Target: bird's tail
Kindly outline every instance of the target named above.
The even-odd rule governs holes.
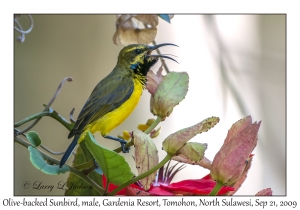
[[[74,149],[77,144],[78,140],[80,136],[81,135],[75,135],[74,139],[73,140],[69,146],[61,159],[59,166],[61,168],[66,162],[72,153]]]

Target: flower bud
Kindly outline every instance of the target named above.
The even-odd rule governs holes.
[[[223,145],[219,151],[214,158],[211,168],[211,174],[212,178],[222,183],[227,185],[231,185],[235,183],[239,178],[247,165],[247,160],[255,147],[257,143],[257,135],[261,122],[256,123],[256,122],[252,124],[252,120],[251,116],[249,116],[244,118],[233,124],[228,133]]]
[[[174,155],[176,155],[177,151],[181,148],[192,138],[198,134],[202,133],[207,131],[219,122],[219,118],[217,117],[212,117],[206,119],[199,123],[190,127],[180,130],[168,136],[163,142],[163,149],[168,153]]]
[[[156,116],[160,116],[163,120],[167,117],[172,113],[174,107],[180,103],[185,97],[187,93],[188,87],[189,78],[187,73],[183,72],[180,73],[176,72],[171,72],[166,75],[158,85],[157,89],[154,95],[151,96],[150,102],[150,106],[151,112]]]
[[[144,132],[145,131],[154,123],[155,119],[148,119],[146,123],[147,124],[140,124],[138,125],[138,129]],[[150,136],[152,139],[157,137],[160,133],[160,131],[161,127],[157,128],[159,129],[154,129],[150,132]]]
[[[122,139],[128,141],[131,139],[131,133],[125,130],[124,129],[122,135],[119,134],[117,137]]]
[[[162,81],[164,76],[163,77],[162,72],[163,70],[162,65],[161,65],[156,74],[151,70],[148,72],[147,77],[147,82],[146,87],[150,94],[153,96],[156,92],[158,88],[158,86],[161,82]]]
[[[194,142],[188,142],[186,145],[179,149],[178,153],[184,156],[192,161],[199,161],[203,158],[205,150],[207,149],[207,144],[205,144]]]

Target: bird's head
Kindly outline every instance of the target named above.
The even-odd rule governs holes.
[[[178,62],[176,60],[168,56],[164,55],[152,55],[151,52],[163,46],[171,45],[176,46],[178,46],[177,45],[169,43],[165,43],[163,44],[156,45],[154,46],[150,46],[142,44],[135,44],[129,45],[125,47],[120,51],[118,59],[118,64],[125,68],[130,70],[134,72],[132,73],[138,74],[142,76],[146,76],[149,71],[151,66],[152,66],[158,61],[159,57],[170,59],[176,62]]]

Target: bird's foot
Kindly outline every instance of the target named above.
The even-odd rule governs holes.
[[[130,147],[126,148],[126,145],[127,143],[124,139],[123,141],[125,142],[120,142],[121,144],[122,152],[125,153],[129,153],[130,149]]]
[[[117,141],[121,144],[122,152],[125,153],[129,153],[130,147],[126,148],[126,144],[129,143],[123,139],[107,135],[108,136],[103,136],[106,138]]]

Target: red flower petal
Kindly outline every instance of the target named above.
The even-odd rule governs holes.
[[[175,194],[190,195],[207,195],[211,192],[214,187],[216,183],[217,182],[215,182],[211,180],[207,180],[209,176],[205,176],[206,179],[189,180],[185,180],[175,183],[173,183],[167,186],[162,185],[161,187]],[[218,195],[222,195],[234,190],[234,188],[230,187],[222,187],[220,191],[219,190]]]
[[[209,174],[205,176],[201,179],[204,180],[209,180],[214,181],[212,178],[210,174]]]
[[[149,193],[144,191],[145,190],[141,190],[137,188],[130,186],[129,185],[126,189],[126,195],[129,196],[147,196],[151,195]]]
[[[174,195],[174,194],[164,189],[163,189],[162,185],[159,186],[151,187],[150,190],[147,191],[152,195],[166,196],[170,196]]]
[[[123,188],[123,189],[116,193],[115,195],[128,195],[127,192],[127,188]],[[110,183],[108,188],[108,192],[110,192],[117,188],[119,186]],[[106,188],[106,185],[107,181],[105,176],[103,174],[102,176],[102,180],[103,188]],[[132,184],[128,187],[130,187],[140,190],[144,190],[135,184]]]

